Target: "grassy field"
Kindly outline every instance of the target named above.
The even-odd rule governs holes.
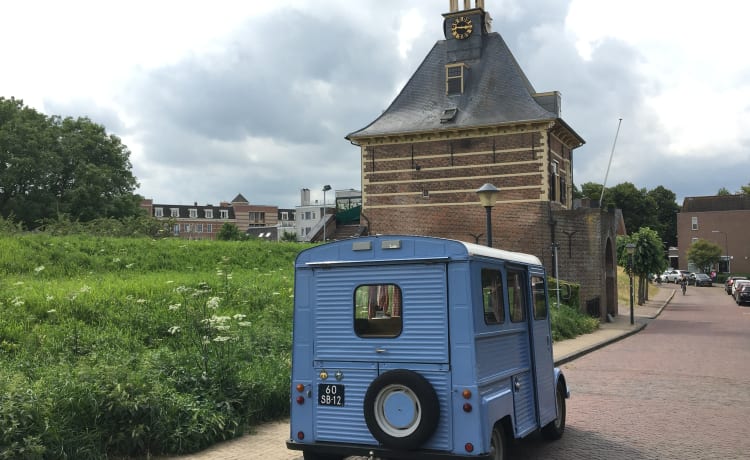
[[[295,243],[193,241],[69,236],[34,235],[0,237],[0,454],[0,459],[91,459],[189,453],[239,435],[253,425],[288,414],[294,258],[306,245]],[[564,306],[552,312],[555,341],[592,330],[599,323]]]
[[[191,452],[244,432],[248,426],[288,412],[288,380],[290,357],[293,261],[301,245],[260,242],[188,242],[172,240],[31,236],[0,238],[0,425],[0,458],[103,458],[108,455],[134,455]]]

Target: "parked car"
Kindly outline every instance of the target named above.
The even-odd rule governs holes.
[[[744,283],[738,287],[735,293],[734,297],[737,305],[741,305],[746,302],[750,302],[750,283]]]
[[[712,286],[712,280],[710,276],[706,274],[702,273],[692,274],[692,282],[696,287],[707,286]]]
[[[662,278],[667,282],[676,283],[678,283],[680,279],[684,276],[688,277],[689,273],[689,272],[685,270],[674,270],[664,275],[666,276]]]
[[[734,281],[732,285],[731,292],[732,297],[735,297],[737,290],[741,287],[747,284],[750,284],[750,280],[744,279],[738,279]]]
[[[748,279],[744,276],[731,276],[729,277],[728,277],[725,283],[725,292],[729,295],[733,294],[732,293],[732,286],[735,280],[742,279]]]

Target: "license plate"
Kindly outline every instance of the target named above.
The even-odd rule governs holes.
[[[318,404],[322,406],[334,406],[343,407],[344,405],[345,386],[342,384],[319,384],[318,389]]]

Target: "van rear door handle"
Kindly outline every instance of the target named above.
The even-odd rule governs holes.
[[[515,377],[513,378],[514,382],[514,388],[516,392],[520,391],[521,387],[521,383],[517,377]]]
[[[376,353],[381,354],[386,353],[387,351],[386,349],[382,348],[376,348],[375,351]]]

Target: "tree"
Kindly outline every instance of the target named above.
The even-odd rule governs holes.
[[[644,227],[656,228],[658,223],[656,217],[657,205],[653,198],[648,195],[645,188],[638,190],[632,183],[624,182],[613,187],[605,191],[606,203],[609,199],[614,203],[616,207],[622,210],[626,228],[628,232],[633,233]]]
[[[648,299],[648,278],[651,273],[660,273],[665,269],[667,265],[663,250],[663,244],[656,231],[644,226],[636,232],[628,236],[619,236],[617,239],[617,252],[618,264],[627,269],[629,256],[627,253],[626,246],[629,242],[635,244],[635,250],[633,256],[633,264],[631,269],[634,276],[638,278],[637,301],[640,306]]]
[[[656,206],[655,222],[652,228],[656,230],[661,240],[668,246],[677,246],[677,214],[679,210],[676,200],[676,195],[671,191],[660,185],[648,192],[648,196],[652,198]]]
[[[217,240],[232,241],[236,241],[243,240],[244,236],[237,226],[237,225],[228,222],[223,224],[216,236]]]
[[[746,195],[750,195],[750,183],[746,184],[748,185],[741,186],[741,192],[739,193]]]
[[[722,187],[718,190],[717,195],[718,196],[724,196],[729,195],[731,194],[728,189],[724,188],[726,187]]]
[[[676,202],[676,194],[662,186],[658,186],[652,190],[638,189],[631,183],[626,182],[604,190],[601,207],[605,209],[612,208],[617,208],[622,210],[626,228],[630,232],[636,232],[643,227],[648,227],[657,231],[659,237],[665,244],[675,246],[677,242],[677,214],[679,207]],[[590,182],[582,184],[581,195],[598,202],[601,195],[602,185]]]
[[[703,273],[710,273],[712,266],[717,265],[721,259],[722,252],[722,248],[718,245],[703,239],[698,239],[688,248],[687,253],[688,260],[698,267]]]
[[[107,134],[105,128],[86,118],[71,118],[49,117],[23,105],[22,100],[0,98],[0,216],[7,217],[12,215],[27,228],[32,228],[45,219],[53,219],[65,214],[75,221],[88,221],[98,218],[120,218],[140,215],[141,197],[132,193],[138,185],[131,171],[130,153],[117,136]]]
[[[582,184],[581,188],[581,192],[580,192],[583,197],[587,197],[594,202],[598,202],[601,196],[602,186],[601,184],[597,184],[592,182],[589,182]]]

